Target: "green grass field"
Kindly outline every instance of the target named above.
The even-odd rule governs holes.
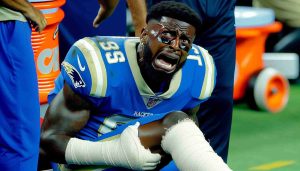
[[[289,102],[286,108],[282,112],[275,114],[251,110],[246,104],[239,104],[235,105],[233,115],[233,120],[230,144],[228,163],[231,168],[235,171],[263,170],[286,171],[300,171],[300,83],[291,85]]]

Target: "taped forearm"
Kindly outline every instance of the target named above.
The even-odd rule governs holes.
[[[115,166],[127,168],[135,170],[150,170],[154,169],[160,160],[160,154],[152,154],[149,149],[146,149],[142,146],[138,137],[138,124],[130,126],[124,130],[120,137],[116,138],[112,140],[105,141],[93,142],[76,138],[71,138],[66,148],[65,157],[68,164],[87,165],[102,165]]]
[[[109,144],[106,142],[93,142],[76,138],[71,138],[69,142],[68,143],[65,154],[65,157],[68,164],[89,165],[113,165],[112,161],[109,164],[109,159],[107,159],[105,155],[106,154],[106,149],[109,149]]]
[[[162,143],[162,147],[164,151],[170,154],[175,162],[177,167],[181,170],[186,171],[186,170],[209,171],[229,171],[231,170],[223,160],[214,151],[209,144],[205,139],[202,133],[192,120],[188,119],[180,122],[169,129],[166,134],[163,138]]]

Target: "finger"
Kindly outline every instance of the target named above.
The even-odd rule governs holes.
[[[154,170],[160,162],[156,163],[145,163],[142,168],[142,170]]]
[[[140,122],[136,122],[134,125],[134,127],[138,128],[140,126]]]
[[[133,125],[128,126],[128,130],[129,129],[133,131],[128,132],[132,138],[137,139],[135,140],[140,142],[138,139],[138,127],[141,125],[139,124],[141,123],[137,122]],[[144,147],[141,145],[140,143],[141,147]]]
[[[45,29],[43,28],[45,28],[47,24],[47,21],[44,17],[39,25],[39,30],[41,33],[41,31]]]
[[[103,16],[103,10],[104,9],[100,8],[97,15],[94,20],[93,23],[93,27],[97,28],[100,24],[102,20]]]
[[[48,26],[47,25],[47,21],[45,17],[43,20],[44,27]]]
[[[96,17],[95,18],[93,22],[93,26],[96,28],[100,25],[102,21],[106,19],[109,15],[107,9],[104,7],[100,7],[100,8]]]
[[[147,158],[146,161],[150,163],[151,161],[151,163],[155,163],[160,162],[161,158],[161,155],[157,153],[152,153],[148,155],[147,154]]]
[[[37,26],[36,28],[35,26],[35,31],[39,33],[41,32],[41,30],[39,26]]]
[[[155,163],[152,162],[148,163],[148,162],[144,164],[143,167],[155,167],[161,162],[153,162]]]
[[[158,166],[150,167],[152,166],[148,167],[142,167],[142,170],[153,170]]]
[[[38,23],[37,28],[36,26],[36,31],[38,31],[40,33],[42,31],[43,25],[42,23]]]
[[[101,22],[99,18],[101,17],[97,16],[96,16],[93,22],[93,26],[94,28],[98,28],[100,24],[100,22]]]
[[[40,25],[40,24],[36,22],[32,21],[30,21],[31,28],[36,32],[40,32],[40,27],[39,29]]]

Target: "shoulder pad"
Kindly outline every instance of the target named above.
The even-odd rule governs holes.
[[[99,48],[97,44],[90,38],[83,38],[78,41],[72,46],[67,55],[62,65],[62,74],[67,83],[73,88],[73,90],[83,95],[97,97],[104,97],[106,92],[107,84],[107,79],[106,68]]]
[[[208,51],[201,47],[196,45],[193,45],[193,47],[190,51],[189,55],[187,58],[190,60],[194,60],[198,63],[199,69],[196,69],[195,72],[193,92],[192,92],[194,97],[198,97],[197,98],[202,100],[206,99],[210,97],[215,86],[216,76],[216,70],[212,56],[208,53]]]

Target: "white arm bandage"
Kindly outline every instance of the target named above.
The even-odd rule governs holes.
[[[128,127],[121,133],[120,137],[112,140],[104,141],[94,142],[83,140],[76,138],[71,138],[67,145],[65,156],[66,160],[68,164],[87,165],[105,165],[122,167],[131,169],[136,170],[153,170],[160,161],[161,157],[159,154],[155,154],[151,153],[149,149],[145,149],[142,145],[138,137],[138,129],[139,123],[137,123]]]
[[[161,145],[165,152],[170,153],[179,170],[186,171],[196,170],[199,171],[229,171],[231,170],[223,160],[214,151],[204,137],[203,134],[192,120],[186,119],[173,126],[168,130],[167,130],[166,134],[163,138]]]

